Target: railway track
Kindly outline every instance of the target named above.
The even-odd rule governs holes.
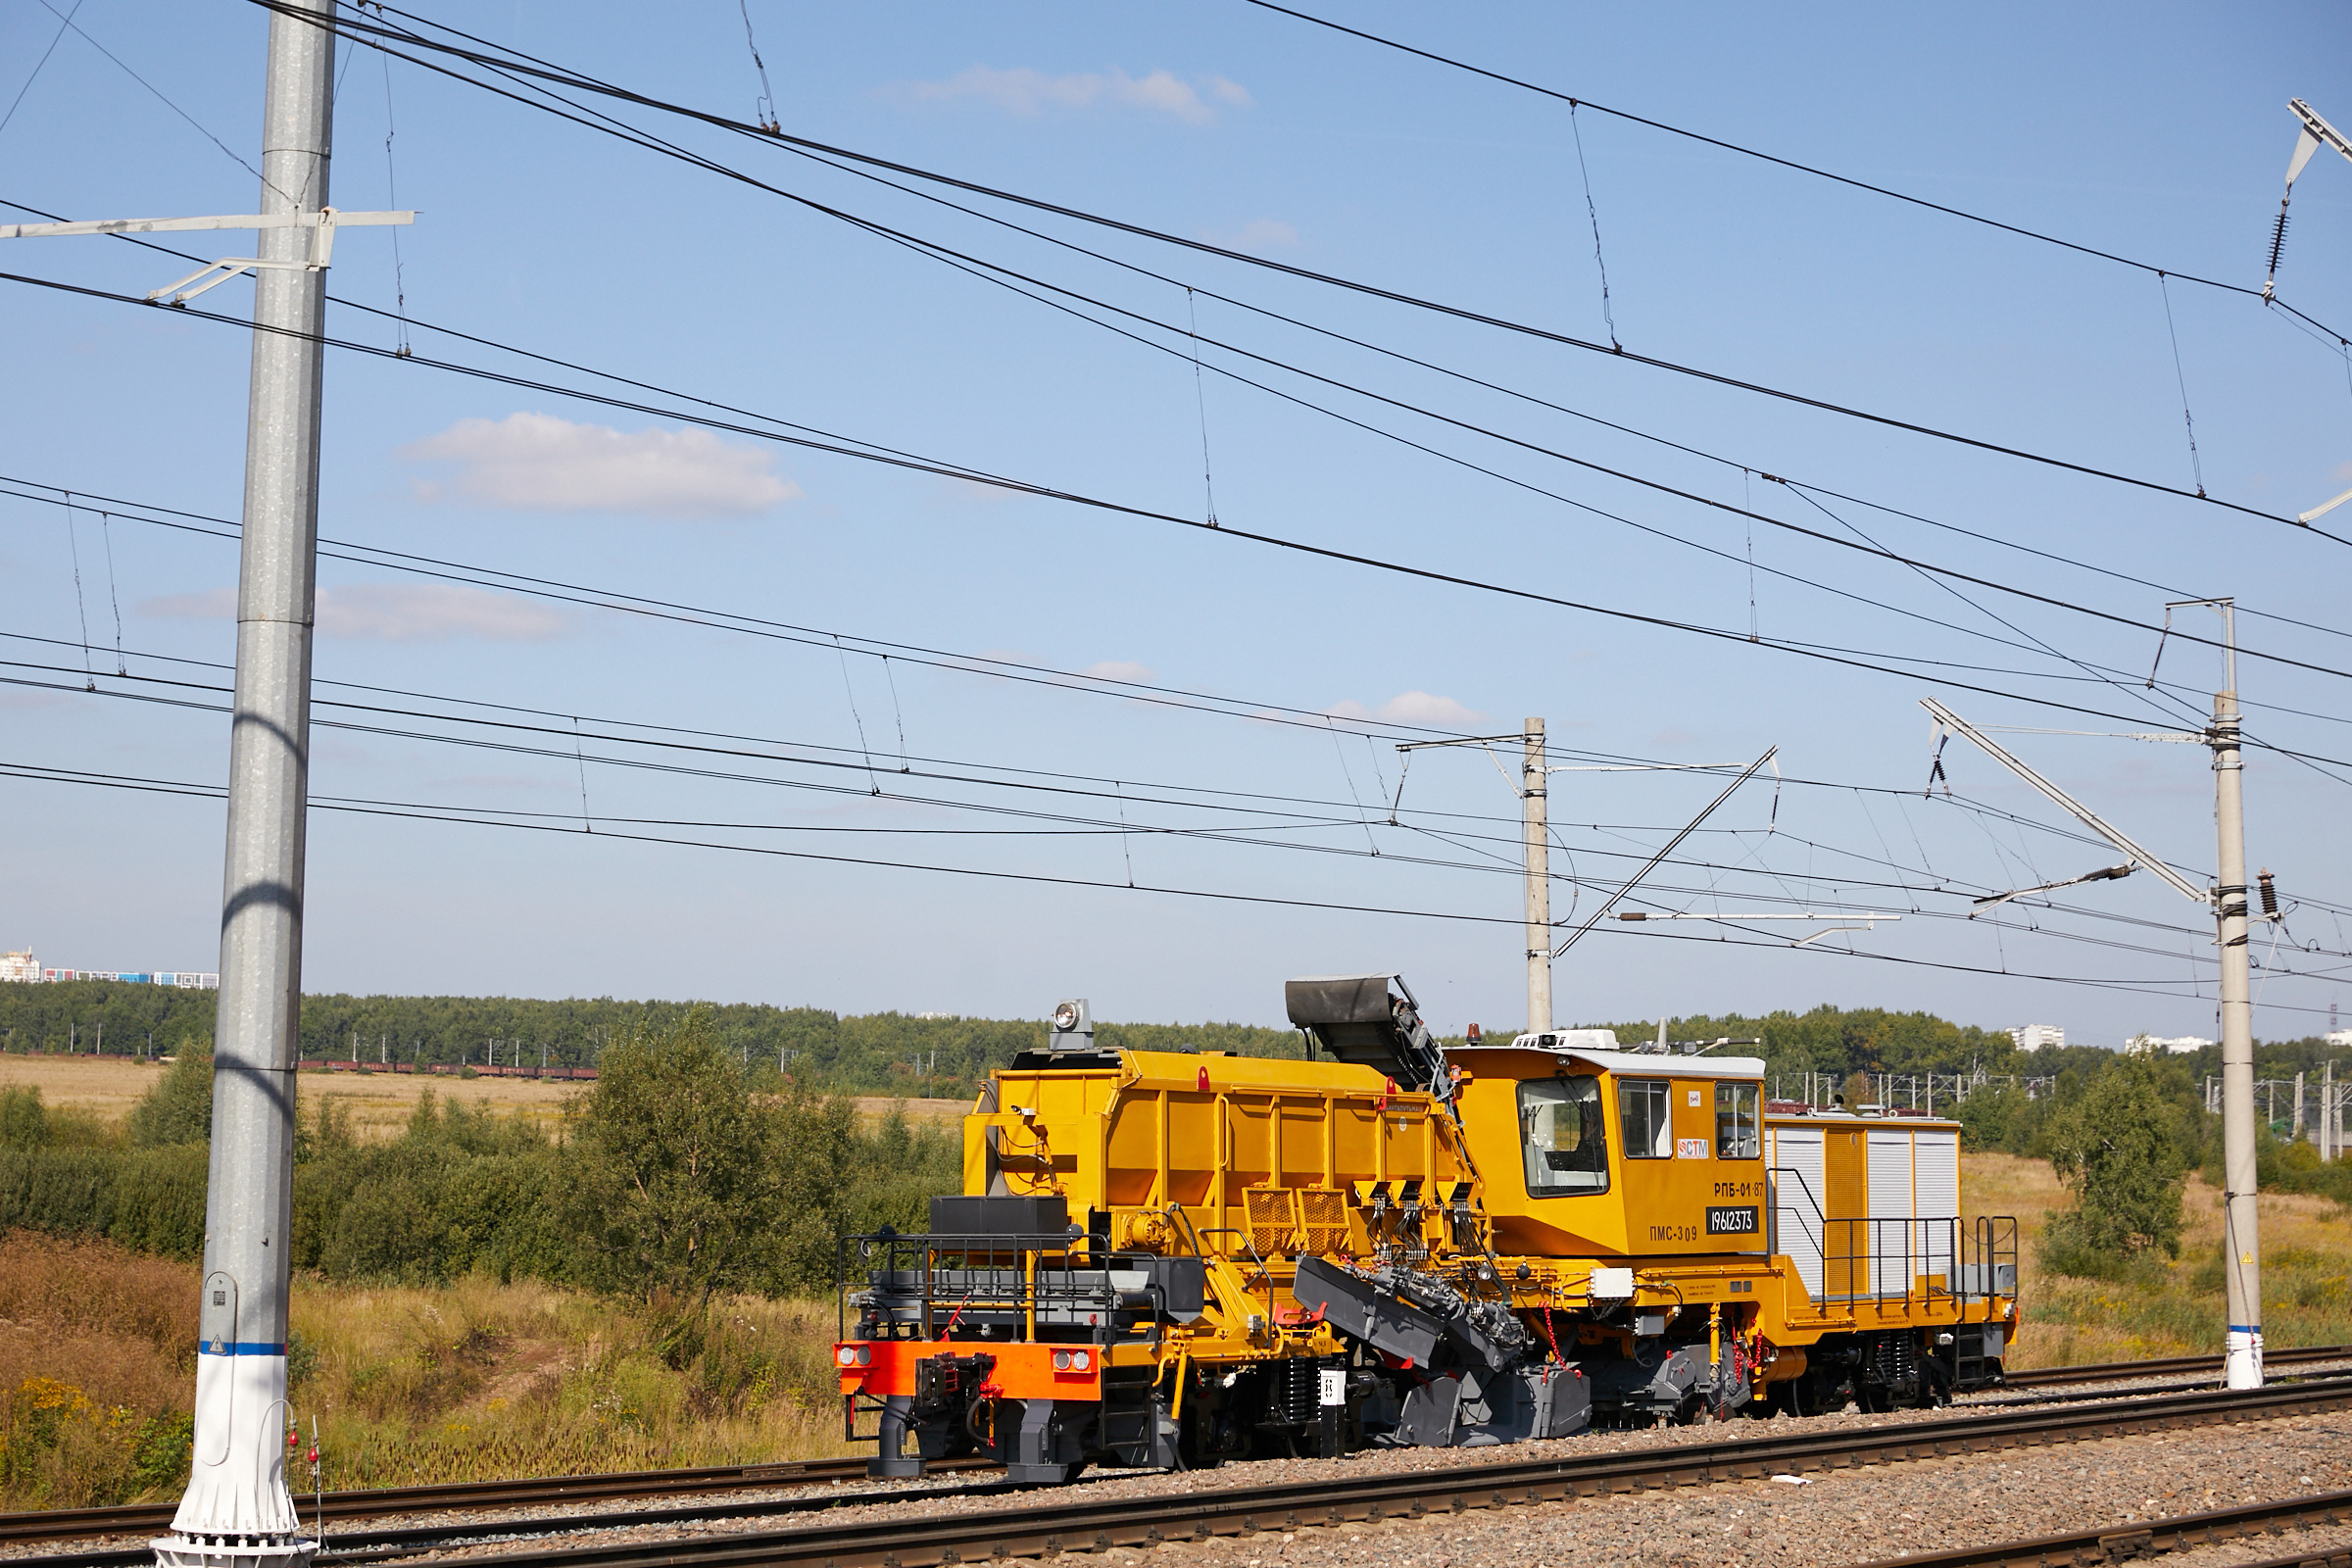
[[[521,1549],[495,1555],[499,1568],[748,1568],[751,1564],[837,1568],[906,1568],[1276,1530],[1480,1509],[1606,1493],[1633,1492],[2095,1440],[2183,1427],[2270,1419],[2352,1407],[2352,1375],[2248,1391],[2180,1390],[2072,1409],[2013,1409],[1873,1427],[1808,1428],[1776,1422],[1760,1436],[1374,1474],[1336,1473],[1306,1481],[1222,1487],[1166,1495],[1091,1496],[1024,1490],[1018,1506],[839,1524],[800,1519],[789,1527],[660,1541],[554,1545],[548,1536],[605,1531],[655,1521],[643,1512],[416,1530],[358,1530],[331,1542],[332,1561],[355,1564],[389,1561],[443,1544],[515,1539]],[[125,1568],[148,1557],[135,1549],[17,1560],[30,1568]],[[707,1507],[673,1512],[708,1519],[720,1511]]]
[[[419,1486],[328,1493],[316,1503],[307,1496],[298,1499],[306,1524],[323,1517],[328,1526],[359,1520],[447,1511],[588,1503],[866,1480],[866,1460],[855,1458]],[[162,1535],[170,1530],[176,1503],[0,1514],[0,1545],[130,1534]],[[935,1471],[993,1470],[996,1466],[980,1459],[937,1462]],[[711,1508],[694,1509],[695,1516],[711,1516]]]
[[[2282,1537],[2290,1530],[2332,1528],[2352,1532],[2352,1492],[2335,1492],[2230,1508],[2090,1529],[2071,1534],[2042,1537],[1880,1560],[1856,1568],[2047,1568],[2051,1564],[2110,1563],[2257,1537]],[[2300,1568],[2301,1564],[2352,1564],[2352,1533],[2331,1545],[2244,1564],[2239,1568]]]
[[[2191,1376],[2221,1377],[2224,1359],[2219,1356],[2185,1356],[2040,1369],[2011,1373],[2004,1381],[2006,1387],[2022,1389],[2066,1386],[2130,1379]],[[2352,1346],[2329,1346],[2265,1351],[2264,1360],[2266,1371],[2352,1359]]]
[[[623,1501],[865,1481],[862,1457],[795,1462],[450,1484],[328,1493],[318,1507],[304,1498],[305,1520],[322,1517],[328,1527],[436,1512]],[[175,1504],[0,1513],[0,1546],[125,1535],[160,1535],[169,1531]],[[2023,1390],[2152,1378],[2220,1375],[2220,1357],[2188,1356],[2044,1369],[2011,1374],[2005,1386]],[[2265,1367],[2276,1369],[2352,1358],[2352,1345],[2268,1351]],[[739,1506],[717,1504],[633,1513],[635,1521],[737,1516],[776,1507],[772,1502]],[[985,1472],[996,1468],[984,1460],[937,1461],[933,1473]]]

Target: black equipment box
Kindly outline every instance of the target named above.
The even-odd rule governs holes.
[[[1069,1232],[1068,1200],[1060,1195],[981,1197],[959,1196],[935,1197],[930,1200],[930,1229],[936,1236],[1005,1237],[1062,1237]]]

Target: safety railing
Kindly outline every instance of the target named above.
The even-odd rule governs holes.
[[[1828,1218],[1805,1171],[1775,1165],[1768,1247],[1775,1255],[1788,1255],[1818,1272],[1808,1282],[1820,1301],[1881,1301],[1947,1298],[1963,1300],[2015,1294],[2018,1224],[2011,1216],[1982,1216],[1966,1223],[1958,1217]]]
[[[1823,1265],[1826,1243],[1826,1224],[1818,1196],[1813,1193],[1807,1174],[1792,1167],[1769,1167],[1772,1199],[1768,1211],[1768,1252],[1773,1255],[1788,1255],[1799,1264],[1800,1278],[1809,1262],[1818,1274]],[[1818,1277],[1805,1282],[1818,1298],[1822,1282]],[[1789,1202],[1791,1180],[1800,1202]],[[1784,1217],[1792,1224],[1785,1228]]]
[[[1964,1299],[1995,1298],[2016,1298],[2019,1275],[2019,1226],[2013,1215],[1979,1215],[1963,1234],[1963,1251],[1954,1285],[1955,1294]]]
[[[1829,1219],[1824,1222],[1823,1299],[1903,1301],[1952,1296],[1959,1254],[1960,1220],[1956,1218],[1888,1217]]]
[[[1028,1236],[929,1233],[843,1236],[836,1245],[837,1338],[850,1340],[855,1306],[857,1338],[933,1341],[956,1338],[1001,1343],[1043,1340],[1106,1342],[1128,1333],[1141,1333],[1156,1346],[1168,1293],[1152,1267],[1166,1261],[1147,1254],[1078,1253],[1068,1234]]]

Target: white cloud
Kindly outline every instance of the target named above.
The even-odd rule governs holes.
[[[1385,722],[1458,728],[1476,726],[1486,715],[1448,697],[1412,690],[1397,695],[1380,706],[1374,716]]]
[[[416,482],[417,494],[426,501],[458,500],[527,511],[630,513],[683,518],[754,514],[802,496],[801,486],[774,473],[772,453],[724,444],[712,433],[697,429],[622,431],[520,411],[500,420],[469,418],[399,450],[398,456],[412,462],[455,464],[455,471],[444,480]]]
[[[234,588],[222,587],[199,592],[149,598],[139,603],[138,612],[145,615],[162,618],[233,619],[236,612],[237,592]]]
[[[315,624],[320,636],[360,641],[414,643],[471,638],[498,641],[542,642],[566,635],[574,628],[568,615],[516,596],[459,585],[381,583],[318,590]],[[224,588],[147,599],[138,608],[146,615],[171,618],[232,619],[236,612],[236,589]]]
[[[1301,243],[1296,225],[1281,220],[1262,218],[1250,220],[1233,231],[1202,231],[1202,238],[1225,249],[1246,252],[1260,252],[1279,249],[1295,249]]]
[[[1148,683],[1155,679],[1155,671],[1138,662],[1126,661],[1107,661],[1096,663],[1078,671],[1079,675],[1100,680],[1132,683]]]
[[[1030,68],[1000,69],[975,64],[944,81],[910,83],[895,91],[917,102],[980,101],[1015,116],[1034,117],[1049,109],[1083,110],[1105,105],[1168,114],[1192,123],[1210,123],[1217,111],[1201,94],[1233,108],[1247,108],[1252,100],[1245,88],[1218,74],[1195,84],[1161,68],[1137,78],[1115,67],[1103,72],[1050,75]]]
[[[1486,716],[1447,697],[1410,690],[1392,698],[1373,709],[1349,699],[1323,710],[1328,716],[1357,720],[1374,719],[1384,722],[1445,728],[1474,727]]]

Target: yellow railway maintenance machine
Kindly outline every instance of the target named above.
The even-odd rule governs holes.
[[[2017,1316],[2015,1221],[1960,1218],[1956,1123],[1764,1101],[1761,1060],[1621,1049],[1609,1031],[1561,1031],[1442,1051],[1398,976],[1293,980],[1287,1009],[1311,1042],[1308,1060],[1098,1049],[1085,1002],[1057,1007],[1047,1043],[993,1075],[964,1123],[964,1196],[933,1200],[930,1233],[844,1238],[844,1327],[835,1353],[850,1435],[878,1415],[876,1475],[918,1475],[925,1460],[977,1452],[1003,1461],[1015,1481],[1060,1482],[1088,1463],[1146,1468],[1200,1467],[1250,1454],[1342,1452],[1368,1444],[1473,1446],[1571,1435],[1595,1418],[1616,1425],[1927,1403],[1996,1381]]]

